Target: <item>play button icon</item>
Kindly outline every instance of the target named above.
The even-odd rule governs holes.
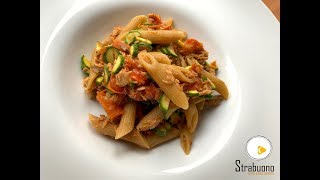
[[[258,154],[261,154],[265,152],[266,150],[264,147],[260,146],[258,146]]]
[[[248,156],[256,160],[258,160],[265,159],[271,152],[272,148],[271,143],[266,137],[260,136],[255,136],[251,138],[250,138],[247,144],[246,148]]]

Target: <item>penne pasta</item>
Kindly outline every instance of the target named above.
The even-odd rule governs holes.
[[[127,103],[124,107],[124,112],[121,118],[120,124],[116,130],[116,134],[115,139],[118,139],[122,137],[131,132],[134,127],[136,111],[136,103],[134,102],[129,102],[131,103]]]
[[[107,37],[102,41],[100,42],[105,46],[112,44],[112,40],[109,36]]]
[[[94,64],[93,61],[95,57],[96,59],[96,51],[95,47],[92,51],[91,56],[91,66],[95,65]]]
[[[169,118],[175,111],[179,109],[180,108],[173,103],[170,103],[169,108],[165,115],[164,119],[167,119],[165,120],[169,119]]]
[[[91,114],[89,114],[89,120],[91,124],[91,125],[95,130],[101,134],[102,134],[114,137],[115,135],[115,133],[116,125],[113,124],[108,122],[108,119],[102,119]],[[105,125],[106,120],[107,122]]]
[[[188,109],[184,111],[186,119],[187,125],[187,127],[190,133],[193,133],[195,130],[197,126],[198,122],[198,111],[196,105],[194,103],[190,103]]]
[[[156,107],[140,120],[140,121],[136,127],[138,131],[144,131],[155,128],[163,119],[164,117],[163,111],[161,110],[159,106],[156,106]]]
[[[210,79],[212,82],[213,83],[216,85],[216,89],[215,90],[221,94],[224,98],[224,99],[228,99],[228,95],[229,95],[228,89],[224,82],[215,76],[204,70],[201,71],[202,75],[203,75]]]
[[[104,121],[97,117],[93,115],[89,114],[89,120],[91,124],[91,125],[98,133],[109,136],[114,137],[115,137],[116,133],[117,125],[114,124],[110,122],[110,123],[105,124]],[[150,146],[149,146],[147,141],[143,135],[135,129],[130,132],[130,133],[126,135],[119,139],[121,139],[136,144],[141,147],[145,148],[150,149]]]
[[[102,41],[101,42],[103,46],[107,46],[112,44],[113,40],[121,33],[122,29],[122,27],[120,26],[116,26],[118,27],[114,27],[113,31],[108,35],[110,36],[108,36]]]
[[[185,154],[188,155],[190,153],[192,142],[192,133],[188,132],[190,131],[185,127],[183,127],[181,131],[180,138],[180,142]]]
[[[91,69],[94,69],[92,68],[91,67],[90,72],[86,86],[85,92],[86,90],[87,94],[91,93],[95,86],[95,83],[94,82],[97,77],[98,77],[98,73],[97,73]]]
[[[153,56],[145,52],[142,52],[138,54],[139,62],[147,71],[154,80],[165,94],[167,95],[172,102],[183,109],[187,109],[189,105],[188,103],[188,99],[184,92],[183,93],[182,89],[176,81],[176,80],[172,74],[172,72],[168,70],[163,66],[162,66],[157,62]]]
[[[224,96],[218,95],[217,95],[212,98],[213,99],[208,100],[205,102],[205,106],[213,107],[217,106],[221,101],[222,103],[223,97]]]
[[[83,74],[83,87],[89,98],[95,98],[107,113],[98,117],[88,114],[91,125],[98,133],[135,144],[143,148],[149,149],[180,136],[181,145],[185,154],[189,154],[191,149],[193,135],[198,125],[201,111],[207,107],[214,108],[229,96],[228,88],[224,82],[215,76],[215,72],[218,68],[215,62],[208,64],[208,53],[201,42],[193,38],[187,38],[187,33],[182,30],[178,30],[173,27],[173,19],[169,18],[163,21],[160,15],[153,13],[133,17],[124,27],[115,26],[110,34],[102,41],[97,41],[96,45],[91,54],[91,60],[82,54],[79,64]],[[213,91],[217,91],[217,95],[213,95]]]
[[[94,51],[96,52],[92,53],[95,55],[92,59],[91,67],[94,68],[96,68],[96,71],[103,71],[104,64],[105,64],[103,60],[103,56],[102,56],[106,51],[107,46],[103,46],[100,41],[97,42],[97,47]]]
[[[88,96],[91,97],[92,95],[92,90],[94,89],[95,85],[94,80],[98,77],[98,73],[94,71],[94,68],[90,68],[89,75],[87,82],[85,86],[86,87],[85,90]],[[94,61],[96,57],[96,52],[94,48],[91,55],[91,61],[90,66],[93,67],[94,65]]]
[[[173,19],[171,18],[169,18],[162,23],[166,24],[168,26],[172,26],[173,24]]]
[[[121,32],[117,37],[116,39],[118,40],[122,40],[128,32],[136,28],[141,24],[145,22],[147,20],[147,16],[143,15],[138,15],[131,19],[129,23],[123,28]]]
[[[87,88],[89,77],[87,77],[83,79],[83,86],[86,93],[89,99],[93,99],[95,97],[95,93],[92,91],[88,91]]]
[[[196,98],[191,100],[190,103],[192,103],[197,104],[205,101],[206,99],[202,97],[198,97]]]
[[[190,71],[182,67],[174,65],[170,65],[164,64],[163,66],[172,72],[173,76],[177,79],[181,81],[191,83],[195,82],[195,78],[194,80],[195,75]]]
[[[149,149],[151,148],[147,141],[145,136],[140,133],[140,132],[135,129],[133,129],[130,133],[126,135],[121,138],[122,139],[126,141],[131,142],[140,146],[141,147]]]
[[[168,56],[160,52],[149,52],[149,54],[151,54],[159,63],[168,64],[170,65],[171,63],[171,61],[168,57]]]
[[[141,37],[149,40],[153,43],[156,44],[169,44],[177,41],[181,39],[185,39],[186,37],[186,32],[178,30],[142,30],[140,31]]]
[[[151,148],[152,148],[158,145],[171,140],[179,136],[180,135],[180,131],[176,128],[175,129],[174,127],[169,130],[168,131],[166,135],[167,136],[162,137],[155,134],[153,134],[146,136],[146,139],[150,147]]]
[[[203,110],[205,103],[205,101],[201,101],[203,102],[198,102],[200,103],[196,104],[198,111],[199,112]]]

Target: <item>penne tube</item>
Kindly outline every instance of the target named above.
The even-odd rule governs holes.
[[[91,93],[95,86],[96,86],[94,82],[97,77],[98,77],[98,73],[97,73],[91,69],[93,69],[94,68],[90,68],[90,71],[88,79],[86,86],[85,92],[86,91],[87,93]]]
[[[219,95],[214,96],[212,99],[210,99],[205,102],[205,106],[214,107],[220,104],[223,100],[223,96]]]
[[[165,115],[164,119],[167,119],[165,120],[169,119],[169,118],[175,111],[179,109],[179,107],[175,105],[175,104],[171,102],[169,106],[169,108]]]
[[[98,77],[98,73],[94,71],[94,68],[92,68],[94,65],[94,60],[96,57],[96,53],[95,48],[94,48],[91,55],[91,59],[90,68],[91,66],[88,79],[86,84],[86,88],[85,90],[87,94],[88,94],[90,98],[92,94],[92,90],[94,89],[95,85],[94,80]]]
[[[123,28],[121,32],[117,37],[116,39],[119,40],[123,40],[128,32],[136,28],[141,24],[145,22],[147,20],[147,16],[143,15],[138,15],[131,19],[129,23]]]
[[[127,103],[124,107],[124,112],[122,116],[121,115],[121,120],[119,125],[117,129],[116,130],[116,134],[115,139],[118,139],[122,137],[131,132],[134,127],[136,111],[136,103],[134,102],[129,102],[131,103]]]
[[[93,99],[95,96],[95,92],[91,91],[93,90],[88,91],[87,88],[89,77],[87,77],[83,79],[83,86],[86,93],[89,99]]]
[[[203,110],[205,103],[205,101],[203,101],[201,102],[197,104],[196,104],[198,111],[199,112]]]
[[[109,122],[108,123],[108,119],[102,119],[91,114],[89,114],[89,120],[91,124],[91,125],[98,133],[114,137],[115,135],[115,133],[116,125],[113,124]],[[105,124],[105,121],[107,121],[107,124]]]
[[[145,136],[140,133],[140,132],[135,129],[133,129],[130,133],[126,135],[121,138],[122,139],[126,141],[131,142],[140,146],[141,147],[149,149],[151,148],[147,141]]]
[[[171,63],[171,61],[168,57],[168,56],[160,52],[149,52],[149,54],[151,54],[159,63],[168,64],[170,65]]]
[[[105,121],[93,115],[89,114],[89,120],[91,124],[91,125],[98,133],[109,136],[114,137],[115,137],[116,133],[117,125],[116,125],[111,122],[110,122],[106,124],[104,123]],[[121,139],[135,144],[143,148],[151,149],[147,141],[143,135],[135,129],[133,129],[130,133],[120,138]]]
[[[196,105],[194,103],[190,103],[188,109],[184,111],[186,119],[188,131],[189,129],[190,133],[193,133],[194,132],[197,126],[199,118],[198,120],[198,111]]]
[[[94,58],[96,58],[96,48],[94,48],[91,54],[91,62],[90,66],[93,66],[94,65],[93,60],[94,62]]]
[[[228,99],[228,95],[229,95],[228,89],[224,82],[215,76],[211,74],[205,70],[202,70],[201,72],[203,76],[205,76],[211,80],[214,85],[215,83],[216,89],[214,89],[224,97],[224,99]]]
[[[112,44],[112,40],[109,36],[107,37],[102,41],[100,42],[105,46]]]
[[[191,134],[185,126],[184,128],[182,128],[180,136],[180,142],[185,154],[188,155],[190,153],[192,142],[192,132]]]
[[[180,66],[173,65],[169,65],[165,64],[163,66],[172,72],[173,76],[177,79],[181,81],[191,83],[195,82],[195,78],[194,80],[195,75],[190,71]]]
[[[114,39],[121,33],[122,29],[122,27],[120,26],[116,26],[118,27],[114,27],[112,32],[102,41],[101,42],[103,46],[107,46],[112,44],[113,40]]]
[[[99,41],[96,43],[100,45],[99,48],[96,48],[93,53],[94,57],[93,55],[92,60],[91,66],[93,68],[91,69],[96,68],[96,71],[101,71],[99,72],[103,71],[103,69],[105,62],[103,60],[103,54],[105,53],[107,46],[103,46]],[[99,57],[98,59],[98,55],[100,55]]]
[[[192,99],[190,103],[192,103],[197,104],[205,101],[206,99],[202,97],[198,97],[194,99]]]
[[[144,68],[145,68],[148,73],[158,85],[161,89],[168,97],[174,104],[183,109],[187,109],[189,105],[188,103],[188,99],[182,88],[176,81],[171,71],[170,71],[163,66],[161,66],[155,58],[151,55],[145,52],[141,52],[138,54],[139,62]]]
[[[169,18],[164,21],[163,20],[163,24],[166,24],[168,26],[172,26],[173,24],[173,18],[169,17],[171,18]]]
[[[163,119],[164,117],[163,111],[161,110],[159,106],[156,106],[156,107],[140,120],[139,124],[136,127],[137,130],[140,131],[144,131],[155,128]]]
[[[158,145],[171,140],[179,136],[180,135],[180,131],[176,128],[175,129],[174,127],[167,131],[167,132],[166,136],[162,137],[155,134],[147,135],[146,138],[147,141],[149,146],[151,147],[149,148],[152,148]]]
[[[185,39],[186,37],[186,32],[178,30],[142,30],[140,31],[141,37],[149,40],[154,44],[169,44],[177,41],[181,39]]]

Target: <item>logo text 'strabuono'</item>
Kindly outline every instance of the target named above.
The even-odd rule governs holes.
[[[253,162],[252,165],[245,165],[240,162],[240,160],[236,160],[235,163],[236,166],[235,171],[238,172],[274,172],[274,166],[264,165],[255,165]]]

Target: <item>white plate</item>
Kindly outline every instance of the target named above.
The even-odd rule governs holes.
[[[246,141],[251,137],[257,135],[264,135],[272,142],[273,152],[264,162],[271,163],[276,166],[275,175],[267,177],[279,179],[279,102],[280,80],[279,69],[280,65],[279,30],[279,24],[272,15],[260,1],[213,1],[208,2],[194,1],[139,1],[104,1],[75,3],[59,23],[51,35],[44,51],[41,63],[41,179],[121,179],[130,177],[134,179],[192,179],[196,178],[205,179],[210,177],[233,178],[247,178],[248,174],[235,172],[234,160],[240,159],[244,162],[250,162],[250,158],[246,155],[245,148]],[[216,58],[219,66],[219,77],[225,81],[230,91],[230,99],[222,103],[218,108],[209,111],[202,115],[189,156],[185,156],[177,139],[148,151],[136,147],[127,143],[122,143],[98,134],[90,127],[87,118],[88,112],[98,115],[104,113],[103,109],[95,102],[88,100],[82,89],[82,77],[79,64],[81,55],[85,53],[88,57],[97,40],[101,40],[111,31],[113,26],[124,25],[134,16],[140,14],[147,14],[152,12],[157,13],[164,18],[173,17],[176,28],[187,31],[189,37],[193,37],[203,42],[205,48],[209,53],[209,60]]]

